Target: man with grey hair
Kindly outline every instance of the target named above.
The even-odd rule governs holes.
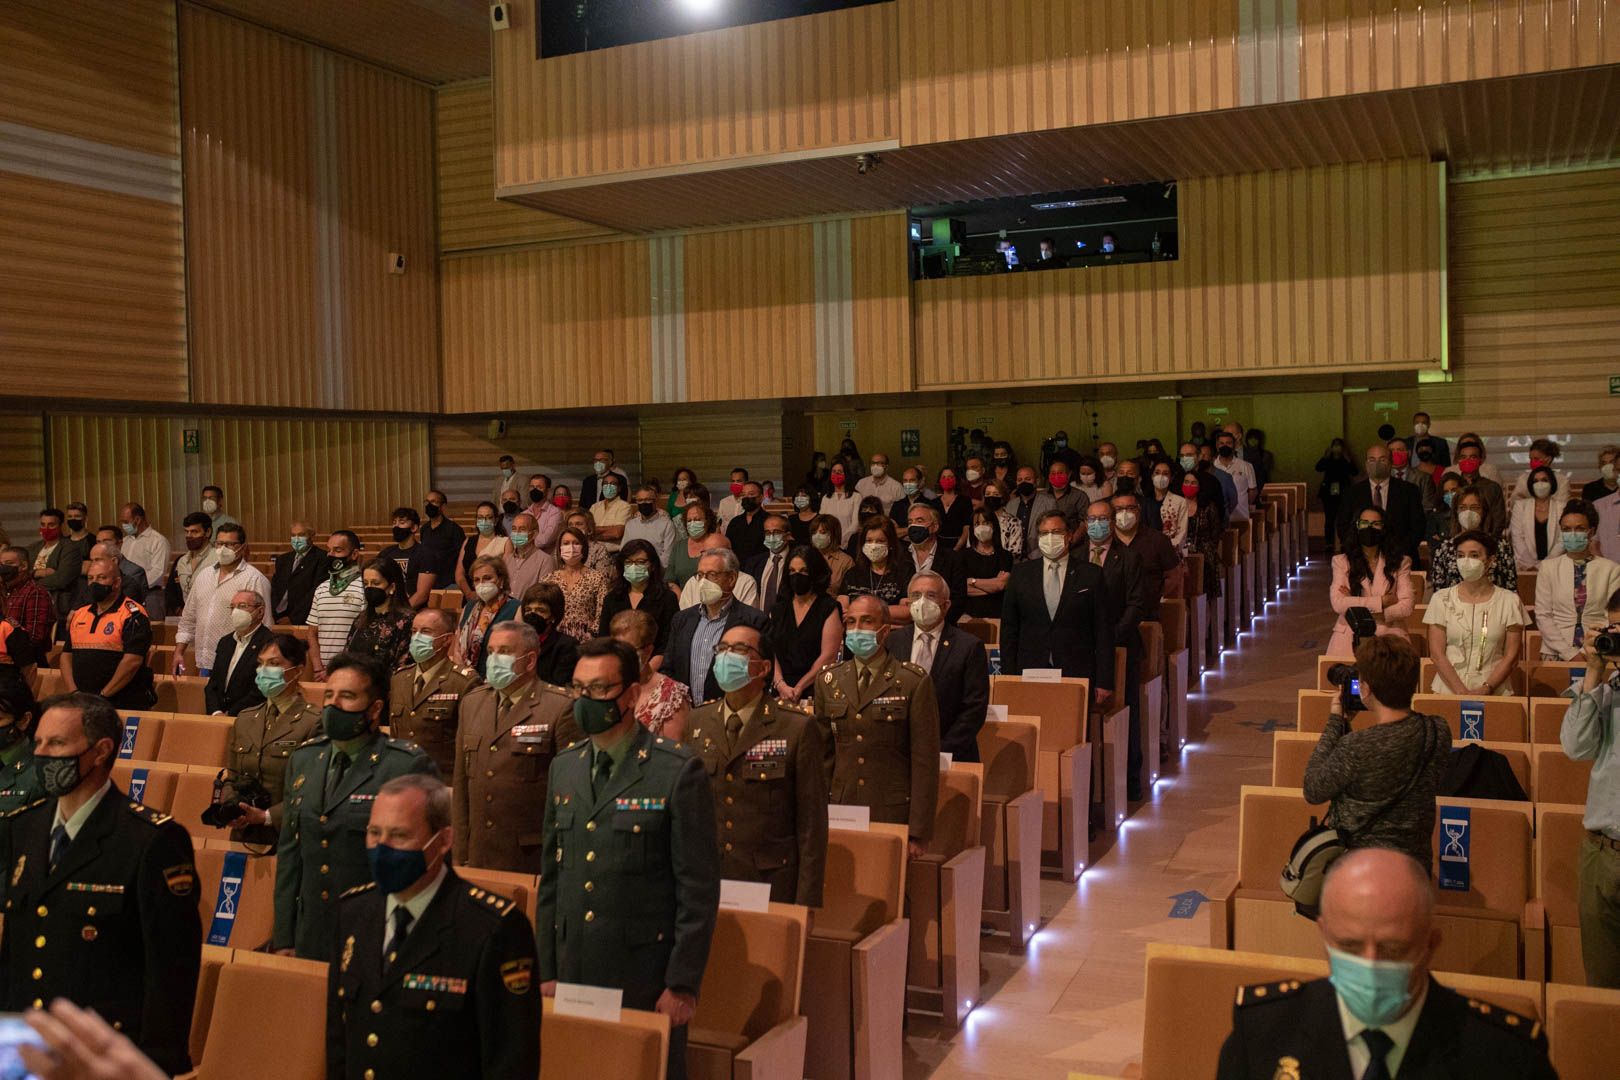
[[[219,640],[215,649],[215,662],[205,687],[205,703],[210,714],[235,716],[245,709],[263,703],[265,699],[256,682],[259,652],[275,635],[266,622],[267,605],[263,595],[249,587],[235,592],[230,601],[230,631]]]
[[[116,560],[123,578],[122,595],[141,604],[147,591],[147,581],[145,573],[140,566],[123,557],[121,547],[122,532],[115,526],[102,526],[96,530],[96,541],[89,551],[89,559],[102,558]],[[88,577],[81,576],[75,592],[75,607],[89,602]],[[88,560],[84,572],[88,574]]]
[[[966,574],[959,554],[953,549],[954,539],[942,542],[939,534],[942,522],[942,512],[935,506],[915,503],[907,512],[907,521],[904,532],[913,566],[920,571],[931,571],[945,580],[952,602],[952,611],[947,613],[947,620],[952,626],[957,622],[966,603]]]
[[[390,728],[393,736],[416,743],[434,760],[442,776],[453,774],[460,717],[468,693],[480,682],[476,670],[456,664],[448,655],[456,626],[453,611],[429,607],[418,611],[413,618],[408,650],[412,662],[392,675],[390,691]]]
[[[908,599],[913,623],[893,629],[885,642],[889,653],[926,671],[935,685],[940,727],[940,751],[950,753],[955,761],[979,762],[977,736],[986,721],[989,693],[988,663],[983,643],[977,636],[960,630],[951,624],[950,613],[954,605],[945,577],[934,571],[922,571],[913,576],[908,587]]]
[[[721,692],[712,670],[715,647],[724,633],[736,625],[742,624],[763,631],[768,619],[765,613],[738,598],[735,592],[739,578],[739,565],[735,553],[726,548],[712,548],[702,553],[692,580],[697,582],[700,603],[679,612],[672,622],[662,672],[690,689],[694,707],[719,696]]]
[[[1362,848],[1344,854],[1331,867],[1324,885],[1319,927],[1330,963],[1330,977],[1311,981],[1286,980],[1238,990],[1232,1031],[1221,1051],[1217,1080],[1253,1078],[1336,1076],[1368,1080],[1436,1076],[1552,1080],[1557,1077],[1547,1057],[1546,1040],[1537,1021],[1451,991],[1429,975],[1442,934],[1434,922],[1435,896],[1428,872],[1408,854],[1385,848]]]
[[[496,623],[487,636],[486,682],[470,690],[462,701],[458,737],[452,745],[455,837],[454,853],[457,864],[532,874],[542,873],[542,831],[551,762],[561,751],[582,737],[573,719],[570,694],[535,677],[540,642],[534,629],[520,620]]]
[[[721,558],[721,568],[736,572],[736,577],[731,594],[742,604],[759,607],[759,582],[755,577],[741,568],[741,563],[733,550],[721,548],[713,548],[703,553],[700,559],[711,554]],[[708,602],[703,599],[706,579],[695,572],[680,589],[679,606],[683,610]]]
[[[338,904],[338,956],[328,967],[327,1076],[336,1080],[375,1076],[414,1075],[486,1078],[525,1077],[538,1075],[541,1004],[534,976],[536,948],[531,925],[516,903],[459,877],[448,859],[456,840],[449,789],[436,777],[408,773],[383,783],[372,802],[366,830],[366,851],[373,881],[348,890]]]

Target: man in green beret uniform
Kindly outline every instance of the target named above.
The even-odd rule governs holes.
[[[825,668],[814,680],[814,715],[828,733],[828,772],[831,804],[868,806],[871,821],[908,825],[911,857],[921,857],[933,832],[940,768],[940,734],[937,699],[931,678],[922,668],[892,656],[883,645],[890,630],[887,605],[878,597],[864,594],[851,600],[845,612],[845,649],[854,658]]]
[[[1466,998],[1435,981],[1428,972],[1441,936],[1434,922],[1435,891],[1427,870],[1409,855],[1392,849],[1362,848],[1344,854],[1331,865],[1324,887],[1318,924],[1330,962],[1329,979],[1289,980],[1239,988],[1233,1012],[1233,1030],[1220,1052],[1217,1080],[1378,1080],[1465,1077],[1480,1080],[1556,1080],[1540,1022],[1475,998]],[[1188,1002],[1193,1009],[1209,1003]]]
[[[774,669],[774,654],[759,629],[739,624],[724,632],[716,648],[712,670],[723,695],[692,711],[687,723],[686,745],[701,757],[713,788],[722,878],[770,884],[772,901],[821,906],[828,826],[824,742],[819,725],[804,712],[766,697],[764,689]]]
[[[377,790],[389,779],[409,773],[438,774],[432,760],[415,744],[385,736],[378,729],[388,710],[389,673],[380,660],[341,652],[328,663],[321,733],[294,752],[289,763],[277,857],[273,946],[278,952],[321,961],[331,960],[338,897],[346,890],[370,880],[364,836]]]
[[[409,650],[413,662],[393,674],[390,696],[391,704],[389,723],[391,736],[416,743],[433,759],[443,777],[453,775],[461,710],[467,694],[480,683],[477,671],[454,663],[448,654],[455,630],[453,612],[437,608],[425,608],[414,615]]]
[[[643,728],[634,716],[641,660],[630,644],[600,637],[582,644],[574,673],[575,719],[587,739],[558,756],[551,767],[543,852],[546,869],[539,888],[536,924],[541,991],[551,997],[558,981],[622,989],[624,1007],[663,1012],[672,1024],[668,1076],[684,1078],[687,1027],[695,1012],[717,914],[720,882],[712,794],[701,762],[688,750]]]

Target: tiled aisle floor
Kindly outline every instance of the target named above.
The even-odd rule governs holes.
[[[1143,1035],[1145,950],[1149,941],[1208,944],[1208,909],[1189,919],[1169,919],[1175,893],[1206,889],[1236,866],[1239,786],[1269,783],[1272,735],[1263,731],[1266,720],[1293,723],[1297,689],[1314,678],[1314,661],[1331,631],[1327,563],[1318,557],[1286,590],[1193,696],[1190,744],[1180,765],[1117,834],[1101,834],[1092,849],[1095,862],[1073,887],[1048,878],[1042,881],[1043,927],[1025,955],[1009,955],[1000,939],[984,938],[984,1003],[975,1009],[961,1032],[947,1033],[914,1018],[907,1041],[906,1077],[1066,1080],[1070,1072],[1139,1076]]]

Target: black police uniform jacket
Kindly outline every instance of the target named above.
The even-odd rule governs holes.
[[[134,802],[113,784],[65,850],[54,872],[49,868],[50,835],[55,824],[56,800],[43,798],[13,813],[7,842],[3,941],[0,945],[0,965],[5,973],[4,1010],[23,1010],[60,996],[97,1011],[168,1073],[189,1070],[189,1036],[201,958],[202,931],[193,850],[188,832],[170,817]]]
[[[532,1078],[539,1074],[541,1003],[535,972],[535,943],[529,921],[511,900],[473,885],[448,868],[438,890],[390,961],[383,953],[387,896],[372,883],[347,891],[338,903],[338,950],[329,968],[327,1059],[329,1080],[370,1077],[376,1080],[399,1077]]]
[[[1327,979],[1302,982],[1292,980],[1240,988],[1233,1014],[1233,1030],[1221,1050],[1216,1080],[1354,1080],[1334,989]],[[1474,999],[1467,999],[1431,979],[1424,1004],[1397,1073],[1400,1080],[1557,1080],[1547,1056],[1547,1043],[1539,1022]]]

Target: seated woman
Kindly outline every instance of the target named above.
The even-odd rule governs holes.
[[[1423,620],[1428,624],[1429,652],[1437,671],[1430,691],[1438,694],[1511,696],[1511,676],[1521,654],[1526,617],[1517,594],[1492,583],[1488,574],[1490,562],[1499,556],[1496,540],[1482,532],[1470,529],[1453,538],[1460,583],[1434,593]]]
[[[1509,591],[1517,591],[1517,569],[1512,555],[1513,545],[1504,520],[1498,519],[1486,494],[1478,485],[1464,486],[1453,499],[1450,515],[1444,535],[1438,542],[1431,539],[1428,584],[1431,595],[1459,583],[1461,579],[1456,563],[1455,537],[1471,530],[1479,530],[1497,539],[1497,557],[1492,562],[1490,576],[1493,583]]]
[[[554,583],[542,582],[529,588],[521,598],[521,618],[540,636],[535,676],[548,683],[562,687],[570,686],[578,654],[578,640],[560,630],[558,625],[567,604],[560,586]]]
[[[843,580],[855,561],[841,549],[843,538],[843,527],[838,517],[830,514],[818,514],[812,525],[810,536],[810,545],[822,555],[827,564],[829,573],[829,592],[834,595],[840,594]]]
[[[1580,658],[1586,638],[1607,626],[1604,604],[1620,585],[1620,565],[1594,552],[1593,538],[1597,529],[1598,515],[1590,503],[1578,500],[1565,504],[1559,523],[1559,551],[1540,565],[1535,588],[1535,623],[1541,634],[1541,659],[1551,661],[1574,661]]]
[[[1325,656],[1349,658],[1354,654],[1354,637],[1346,617],[1348,609],[1357,607],[1367,609],[1374,617],[1379,635],[1407,636],[1406,620],[1415,607],[1410,580],[1411,559],[1390,549],[1382,511],[1376,507],[1366,507],[1360,512],[1354,525],[1354,541],[1345,552],[1332,558],[1333,581],[1330,592],[1330,602],[1338,617]]]

